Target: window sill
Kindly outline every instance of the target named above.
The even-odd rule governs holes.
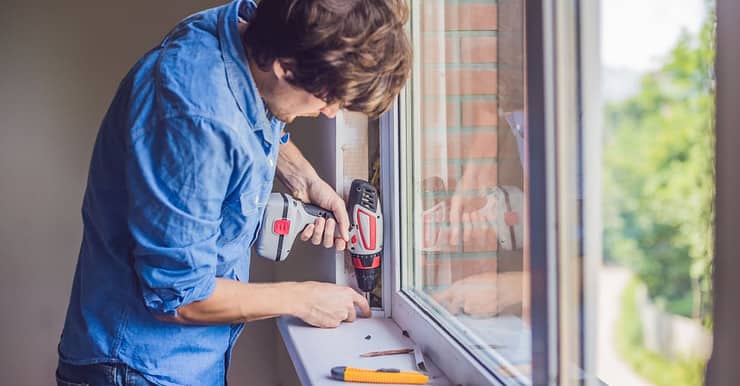
[[[383,311],[373,311],[373,316],[367,319],[361,318],[352,323],[345,323],[335,329],[323,329],[311,327],[296,318],[282,317],[277,320],[277,325],[302,385],[365,385],[358,383],[338,381],[330,378],[330,368],[337,366],[346,366],[370,369],[391,368],[416,371],[413,354],[409,354],[364,358],[359,355],[368,352],[413,347],[413,342],[404,336],[400,327],[391,319],[385,318]],[[433,363],[425,356],[425,362],[430,380],[429,385],[446,385],[450,382]]]

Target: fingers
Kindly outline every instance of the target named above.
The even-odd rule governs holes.
[[[459,315],[462,311],[464,300],[458,296],[454,294],[452,294],[448,301],[442,302],[441,304],[450,314],[455,315]]]
[[[355,290],[350,287],[327,283],[305,282],[306,290],[300,292],[306,295],[307,308],[305,307],[306,312],[297,316],[305,322],[313,326],[324,328],[334,328],[339,326],[343,322],[353,322],[359,317],[371,317],[371,309],[366,299]]]
[[[465,243],[469,243],[472,237],[474,224],[473,224],[469,213],[463,213],[462,215],[463,233],[463,240]]]
[[[454,246],[458,245],[460,234],[460,227],[462,208],[462,199],[456,194],[451,198],[450,205],[449,217],[450,225],[449,243]]]
[[[345,321],[350,322],[352,322],[356,320],[357,316],[356,311],[354,305],[348,309],[348,315],[345,319]]]
[[[332,219],[326,220],[326,222],[323,234],[323,246],[326,248],[332,248],[334,245],[334,235],[336,226],[336,222]]]
[[[314,224],[308,224],[301,233],[299,238],[303,241],[308,241],[312,236],[314,232],[314,228],[315,228]]]
[[[326,220],[323,218],[317,218],[315,222],[306,226],[299,236],[302,241],[306,241],[311,240],[311,243],[315,245],[321,245],[326,248],[330,248],[334,247],[337,251],[342,251],[346,249],[347,243],[342,239],[335,236],[337,224],[333,219]]]
[[[452,293],[451,288],[447,288],[447,289],[437,292],[432,295],[432,298],[439,303],[447,303],[451,301],[452,299]]]
[[[454,315],[460,314],[460,305],[453,287],[451,287],[444,290],[433,295],[433,298],[449,312]]]
[[[320,245],[322,241],[322,234],[323,236],[326,221],[323,217],[318,217],[314,224],[314,229],[313,234],[311,238],[311,243],[314,245]]]
[[[488,224],[478,210],[470,213],[470,220],[473,225],[475,230],[471,237],[471,243],[479,248],[485,248],[489,244],[493,244],[497,241],[487,239],[488,233]]]
[[[342,321],[337,319],[334,320],[328,319],[324,321],[317,325],[317,327],[328,329],[331,329],[339,327],[341,325]]]
[[[370,307],[367,299],[354,290],[351,289],[353,296],[353,301],[354,305],[358,306],[361,316],[366,318],[372,315]]]
[[[340,237],[343,241],[348,242],[349,240],[349,216],[344,201],[339,197],[333,204],[331,209],[333,212],[336,219]],[[332,233],[333,238],[334,233]]]
[[[484,299],[477,297],[476,298],[466,299],[462,308],[462,312],[474,318],[489,318],[495,316],[497,312],[497,304],[495,300],[488,297]]]

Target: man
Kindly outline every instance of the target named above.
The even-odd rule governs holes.
[[[91,384],[96,385],[150,384],[171,385],[223,385],[231,350],[245,322],[289,314],[317,327],[337,327],[341,322],[355,320],[357,306],[362,316],[369,316],[369,307],[363,297],[348,287],[318,282],[247,284],[250,247],[254,241],[275,174],[297,197],[332,210],[339,222],[320,220],[306,228],[300,237],[329,248],[344,249],[348,236],[348,217],[343,200],[323,181],[283,131],[284,124],[299,116],[334,116],[340,107],[376,116],[387,109],[409,75],[410,49],[402,27],[408,16],[402,0],[265,0],[257,8],[251,1],[237,0],[229,4],[193,15],[176,26],[157,47],[144,56],[123,80],[100,129],[93,153],[83,206],[84,234],[66,320],[59,347],[60,360],[57,376],[59,385]],[[334,243],[334,228],[338,226],[343,239]]]

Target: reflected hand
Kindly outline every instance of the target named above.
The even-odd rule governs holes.
[[[451,199],[449,215],[450,227],[449,241],[450,245],[458,245],[462,242],[466,243],[488,243],[487,237],[489,229],[495,224],[495,210],[480,210],[487,205],[487,191],[496,186],[496,164],[470,162],[465,165],[462,177],[458,183]]]
[[[488,272],[470,276],[454,283],[448,288],[433,295],[433,298],[454,315],[458,315],[462,313],[479,318],[492,317],[511,307],[522,304],[522,272],[508,272],[504,273]]]

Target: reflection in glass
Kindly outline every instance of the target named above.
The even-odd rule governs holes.
[[[526,288],[528,276],[525,263],[526,233],[525,141],[526,137],[524,79],[523,0],[462,2],[427,0],[416,3],[412,21],[416,58],[410,108],[413,116],[409,148],[413,151],[412,177],[413,205],[411,224],[413,228],[412,274],[403,288],[418,297],[452,334],[497,372],[506,376],[528,377],[531,359],[530,334],[527,322]]]

